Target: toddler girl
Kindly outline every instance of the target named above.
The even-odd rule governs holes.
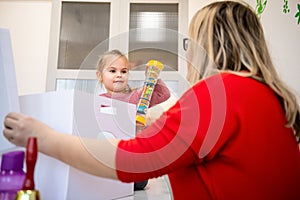
[[[101,82],[105,88],[107,92],[99,95],[106,97],[115,99],[123,101],[137,105],[143,89],[131,89],[128,83],[129,65],[127,57],[118,50],[112,50],[103,54],[99,60],[97,66],[96,75],[100,84]],[[150,107],[163,102],[167,100],[170,96],[170,91],[166,86],[161,79],[158,79],[151,98]],[[134,183],[134,190],[142,190],[148,184],[148,180],[144,181]],[[138,126],[136,130],[141,129]]]

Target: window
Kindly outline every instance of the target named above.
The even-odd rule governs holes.
[[[96,62],[86,63],[82,67],[81,65],[88,54],[92,51],[95,46],[109,38],[110,7],[110,3],[95,3],[73,2],[62,2],[61,25],[59,41],[58,64],[58,69],[95,69]],[[103,48],[101,54],[108,49],[108,44],[106,43]]]
[[[186,38],[187,28],[187,0],[164,0],[160,1],[142,0],[76,0],[72,1],[68,0],[53,0],[52,13],[51,32],[47,79],[47,91],[55,90],[74,89],[83,90],[87,92],[95,92],[98,86],[95,73],[96,63],[100,55],[107,50],[116,48],[127,54],[129,61],[134,64],[134,68],[130,73],[130,79],[129,84],[133,87],[140,87],[144,80],[144,64],[151,59],[156,59],[162,62],[165,66],[164,70],[161,74],[161,77],[175,95],[180,96],[187,86],[184,75],[186,68],[185,53],[182,47],[183,34]]]
[[[178,61],[177,57],[178,47],[178,3],[170,4],[153,4],[131,3],[130,6],[130,27],[129,37],[129,60],[136,64],[136,70],[144,70],[144,68],[139,68],[139,64],[147,63],[147,61],[154,58],[162,62],[165,66],[165,70],[178,70]]]

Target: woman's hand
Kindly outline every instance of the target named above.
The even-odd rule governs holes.
[[[46,130],[49,130],[50,128],[44,124],[30,117],[20,113],[16,113],[12,112],[5,117],[3,134],[6,138],[8,140],[15,145],[24,147],[26,146],[28,137],[37,137],[40,144],[45,138],[46,136]]]

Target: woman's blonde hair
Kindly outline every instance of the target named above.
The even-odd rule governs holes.
[[[281,102],[285,111],[287,122],[287,126],[293,128],[297,137],[300,137],[300,111],[296,96],[293,94],[279,77],[272,62],[267,46],[262,26],[254,10],[244,2],[230,1],[219,1],[206,6],[195,14],[191,21],[189,31],[190,40],[187,55],[192,66],[188,74],[188,78],[191,83],[194,83],[215,71],[224,71],[236,74],[242,76],[252,77],[264,83],[274,90]]]
[[[108,51],[103,54],[102,54],[97,63],[97,67],[96,67],[97,72],[99,72],[99,76],[102,76],[103,72],[103,71],[105,68],[105,67],[109,66],[115,61],[120,58],[123,58],[128,62],[126,55],[124,54],[120,51],[116,49]],[[132,90],[128,84],[127,87],[125,91],[123,92],[131,92]],[[99,80],[99,77],[98,78]]]

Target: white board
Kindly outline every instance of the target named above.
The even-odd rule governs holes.
[[[7,113],[13,111],[18,112],[20,111],[19,100],[15,70],[10,35],[8,30],[0,28],[0,126],[1,130],[0,139],[0,153],[9,149],[16,147],[8,142],[4,137],[2,133],[4,126],[3,122],[5,117]]]

